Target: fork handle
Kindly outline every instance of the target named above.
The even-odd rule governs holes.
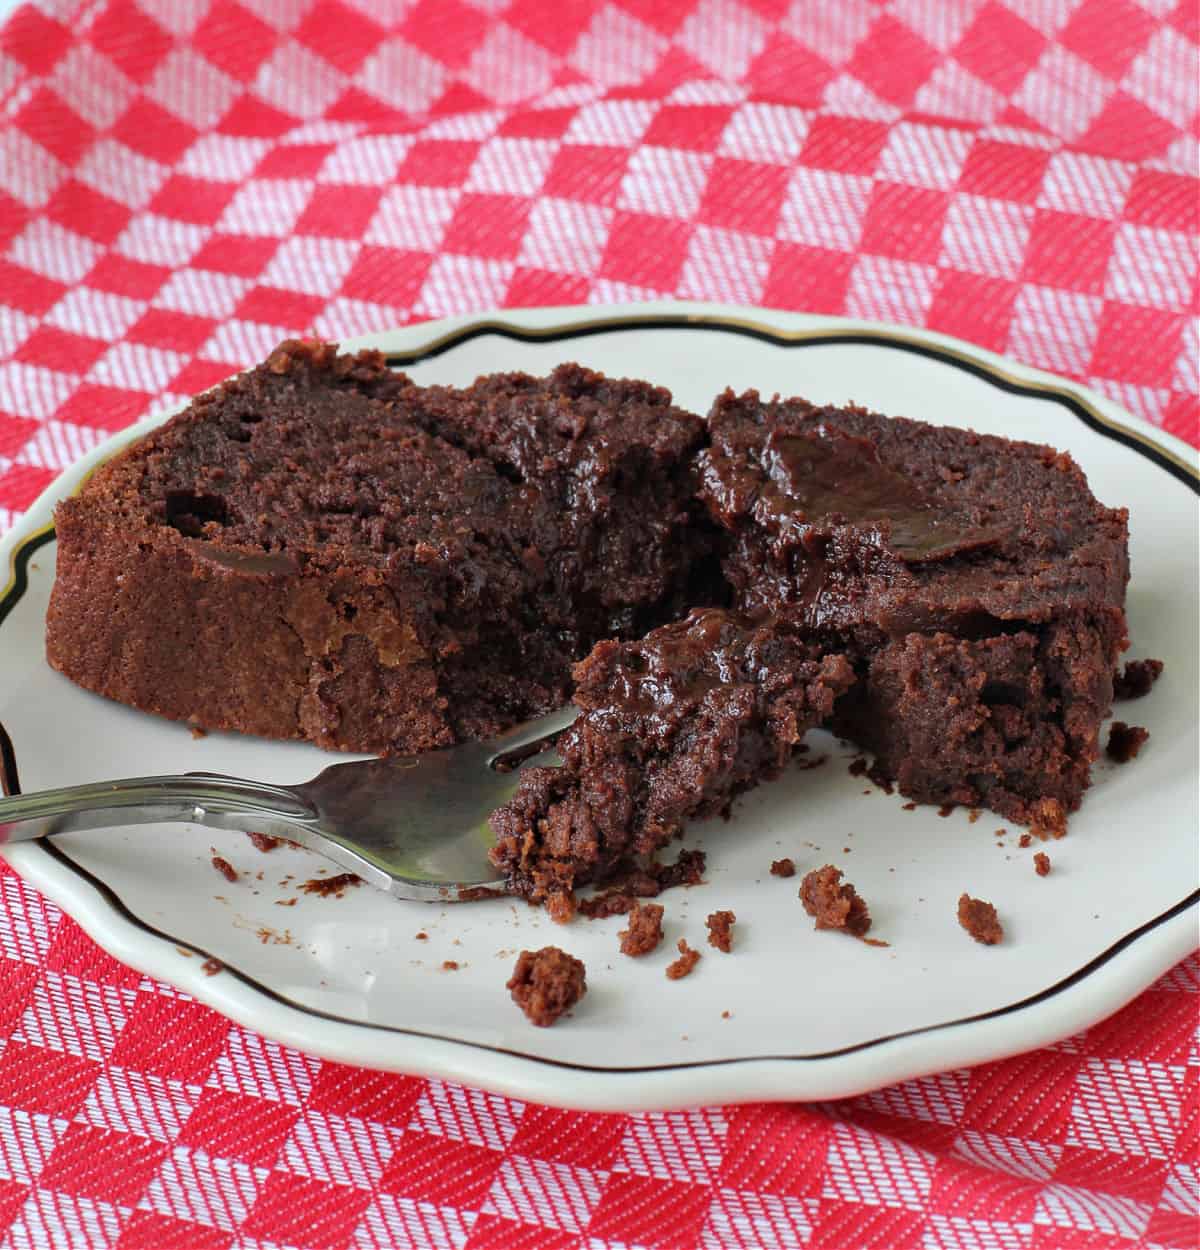
[[[216,828],[248,829],[291,837],[297,829],[315,822],[316,812],[291,789],[214,774],[136,778],[88,784],[0,798],[0,845],[81,830],[164,822],[188,822]]]

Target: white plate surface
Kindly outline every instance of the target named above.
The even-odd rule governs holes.
[[[606,310],[540,309],[429,324],[357,341],[419,358],[407,369],[418,381],[466,383],[482,372],[518,368],[542,373],[564,359],[669,385],[679,403],[702,413],[723,386],[796,394],[1053,444],[1075,455],[1099,498],[1132,513],[1131,655],[1163,658],[1168,671],[1150,696],[1118,713],[1153,733],[1140,758],[1122,769],[1103,763],[1067,838],[1048,847],[1054,872],[1042,880],[999,817],[914,811],[847,774],[853,751],[814,733],[811,753],[830,760],[746,797],[730,822],[698,826],[687,841],[709,851],[707,885],[666,895],[668,943],[637,962],[616,953],[620,918],[560,927],[526,905],[503,902],[446,907],[401,903],[363,887],[340,898],[296,897],[296,883],[324,869],[324,860],[286,847],[264,857],[242,835],[174,825],[76,835],[7,849],[8,860],[115,955],[276,1039],[340,1061],[452,1078],[542,1102],[591,1108],[640,1109],[755,1099],[824,1099],[1045,1044],[1091,1024],[1124,1003],[1195,946],[1198,806],[1197,494],[1193,451],[1100,398],[946,337],[840,320],[711,306],[648,305]],[[310,747],[215,734],[195,741],[186,728],[125,709],[78,689],[45,666],[42,637],[56,549],[44,532],[55,504],[99,461],[161,416],[97,449],[53,485],[0,546],[0,566],[14,574],[0,610],[0,719],[13,736],[25,790],[125,775],[210,769],[286,783],[313,776],[331,757]],[[571,1017],[544,1031],[527,1025],[503,987],[519,949],[561,945],[586,960],[590,992]],[[870,903],[882,949],[811,929],[792,882],[768,876],[768,863],[786,853],[801,871],[833,861]],[[955,923],[955,902],[963,889],[995,902],[1007,928],[1005,943],[989,950],[972,943]],[[722,955],[704,944],[704,916],[719,907],[738,913],[735,954]],[[705,954],[691,978],[672,984],[662,972],[681,935]],[[211,847],[244,872],[234,885],[214,873]],[[206,955],[227,965],[217,976],[201,971]]]

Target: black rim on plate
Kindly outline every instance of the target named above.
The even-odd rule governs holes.
[[[924,356],[977,377],[1005,392],[1044,400],[1065,408],[1091,430],[1138,453],[1200,496],[1200,473],[1145,437],[1108,421],[1080,396],[1065,388],[1024,382],[963,352],[896,333],[877,331],[779,331],[763,324],[717,315],[646,314],[543,329],[523,327],[496,320],[470,324],[409,352],[387,354],[388,365],[402,369],[442,355],[462,344],[488,335],[520,342],[560,342],[598,335],[667,329],[740,335],[786,349],[820,346],[867,345]],[[322,1020],[500,1054],[551,1067],[617,1076],[777,1061],[817,1062],[868,1050],[902,1039],[953,1029],[1021,1011],[1067,991],[1142,937],[1200,902],[1200,889],[1194,890],[1164,912],[1127,933],[1071,974],[1033,995],[990,1011],[888,1034],[829,1051],[801,1054],[764,1054],[727,1059],[616,1067],[557,1060],[520,1050],[471,1041],[431,1031],[353,1019],[295,1001],[239,969],[230,967],[204,948],[158,929],[138,916],[109,885],[81,865],[51,839],[41,839],[37,847],[90,885],[126,923],[171,945],[223,964],[223,971],[277,1004]],[[0,597],[0,626],[28,589],[28,564],[35,552],[56,538],[52,527],[24,540],[14,552],[10,584]],[[6,788],[15,787],[16,763],[12,748],[0,734],[0,763]]]

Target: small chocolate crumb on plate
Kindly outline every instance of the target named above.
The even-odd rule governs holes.
[[[1146,696],[1163,671],[1164,666],[1162,661],[1155,659],[1126,661],[1123,672],[1114,673],[1113,692],[1115,700],[1130,700]]]
[[[1106,748],[1107,757],[1119,764],[1125,764],[1137,757],[1142,747],[1150,736],[1149,731],[1139,726],[1132,726],[1120,721],[1116,721],[1111,725]]]
[[[513,999],[535,1026],[548,1027],[580,1000],[586,992],[586,970],[583,962],[552,945],[534,951],[522,950],[507,985]]]
[[[220,856],[213,854],[211,861],[212,867],[225,878],[228,882],[233,883],[239,879],[239,873],[227,860]]]
[[[850,883],[841,884],[843,873],[831,864],[807,873],[802,882],[799,895],[805,910],[815,921],[815,928],[839,930],[856,937],[863,937],[870,928],[871,922],[868,906]]]
[[[259,852],[269,853],[290,840],[281,837],[257,831],[248,831],[247,836]]]
[[[313,878],[301,884],[299,888],[302,892],[320,897],[342,897],[347,887],[362,885],[362,879],[355,874],[347,872],[326,878]]]
[[[428,941],[429,937],[428,933],[424,931],[420,931],[415,934],[415,940],[422,941]]]
[[[725,910],[720,910],[712,913],[706,918],[706,924],[708,931],[708,943],[724,953],[730,953],[732,949],[732,929],[737,917],[733,911]]]
[[[1003,938],[1003,929],[995,908],[990,902],[972,897],[963,892],[958,901],[957,913],[959,925],[977,942],[987,945],[997,944]]]
[[[628,928],[619,931],[620,949],[623,954],[633,957],[641,957],[655,950],[661,942],[663,937],[662,921],[664,910],[663,906],[655,903],[643,903],[639,902],[634,904],[629,914]]]
[[[783,878],[792,878],[795,874],[795,865],[793,859],[786,857],[772,862],[770,869],[771,875]]]
[[[457,960],[444,960],[442,964],[442,969],[445,971],[458,971],[460,966]]]
[[[1051,868],[1051,862],[1049,856],[1043,852],[1037,852],[1033,858],[1036,874],[1043,877],[1049,875]]]
[[[219,973],[224,970],[224,965],[213,958],[208,958],[201,966],[201,970],[205,975],[210,977]]]
[[[677,947],[680,956],[665,968],[667,979],[677,980],[689,975],[701,958],[700,952],[688,946],[686,940],[680,938]]]

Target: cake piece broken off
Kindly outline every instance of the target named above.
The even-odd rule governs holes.
[[[415,387],[374,352],[340,356],[331,346],[288,341],[260,367],[221,385],[99,470],[80,494],[57,507],[58,572],[47,623],[49,662],[78,684],[129,705],[206,727],[313,741],[329,749],[381,752],[418,751],[493,733],[569,700],[571,666],[600,638],[632,636],[681,613],[703,568],[704,534],[692,524],[692,456],[704,439],[702,421],[671,406],[669,393],[645,383],[613,381],[571,364],[540,380],[516,373],[488,377],[465,389]]]
[[[809,642],[799,630],[783,620],[756,621],[719,609],[704,609],[654,631],[638,642],[603,642],[574,670],[580,717],[557,741],[563,767],[525,769],[514,797],[490,818],[498,840],[491,857],[518,892],[541,901],[627,868],[677,838],[688,821],[727,811],[734,797],[759,782],[778,777],[805,731],[830,717],[837,697],[854,681],[847,659]]]
[[[841,931],[855,937],[864,937],[871,927],[871,919],[868,906],[850,883],[842,881],[843,872],[832,865],[809,871],[802,880],[799,896],[805,911],[814,918],[816,930],[829,929]]]
[[[959,924],[976,942],[986,945],[995,945],[1003,939],[1003,927],[993,903],[973,897],[964,892],[960,896],[957,906],[957,916]]]
[[[1098,504],[1074,460],[1051,448],[898,418],[890,419],[857,407],[819,408],[798,399],[770,402],[726,392],[710,413],[710,446],[700,454],[701,496],[726,535],[722,565],[740,609],[785,612],[852,658],[859,679],[836,705],[833,730],[876,755],[876,768],[906,795],[926,803],[982,806],[1046,832],[1061,833],[1087,784],[1099,747],[1099,727],[1112,702],[1114,667],[1126,639],[1127,513]]]
[[[586,970],[583,962],[556,947],[548,946],[535,951],[522,950],[507,985],[513,1000],[533,1024],[539,1027],[548,1027],[579,1002],[586,992]]]

